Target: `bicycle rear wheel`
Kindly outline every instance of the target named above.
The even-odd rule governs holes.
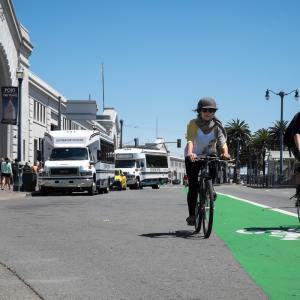
[[[300,222],[300,197],[299,196],[297,198],[296,205],[298,217],[299,224]]]
[[[203,228],[204,238],[209,238],[209,237],[211,233],[213,224],[214,208],[214,202],[213,191],[212,180],[207,180],[205,186],[205,190],[203,202],[202,211],[202,218]]]

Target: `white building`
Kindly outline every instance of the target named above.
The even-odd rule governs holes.
[[[185,161],[183,157],[174,156],[170,155],[169,158],[169,170],[170,168],[169,178],[170,180],[179,179],[183,184],[183,178],[186,173],[185,168]]]
[[[61,129],[91,129],[95,128],[107,131],[115,141],[115,145],[118,146],[119,136],[118,118],[116,111],[112,108],[105,109],[101,117],[97,116],[97,120],[83,120],[71,118],[66,116],[67,103],[68,101],[62,94],[45,82],[30,70],[30,58],[33,48],[28,31],[25,27],[21,25],[17,19],[11,0],[0,0],[0,92],[3,87],[19,86],[19,82],[17,76],[17,71],[22,71],[23,77],[21,87],[21,160],[35,162],[36,158],[35,154],[37,149],[41,149],[41,142],[45,132],[50,130]],[[13,125],[0,123],[0,157],[8,157],[14,160],[18,155],[18,125]],[[2,94],[0,94],[0,120],[2,120],[3,112],[3,103]]]

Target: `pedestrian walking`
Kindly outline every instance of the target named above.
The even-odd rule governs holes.
[[[31,170],[33,173],[38,173],[38,163],[36,162],[32,165]]]
[[[1,163],[1,169],[2,181],[2,185],[1,189],[4,190],[6,186],[7,186],[10,191],[11,187],[11,183],[12,171],[12,167],[9,158],[6,157],[4,162]]]
[[[4,163],[4,159],[3,156],[0,160],[0,189],[2,189],[2,180],[3,180],[2,176],[2,172],[1,168],[3,161]]]

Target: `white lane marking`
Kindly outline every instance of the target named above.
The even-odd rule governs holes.
[[[263,230],[259,229],[257,230],[253,230],[241,229],[236,231],[237,233],[244,234],[255,234],[253,235],[262,234],[267,234],[272,237],[276,237],[280,239],[281,240],[289,240],[287,241],[296,240],[300,240],[300,229],[293,229],[291,228],[287,230],[275,230],[269,229]]]
[[[220,193],[218,192],[216,193],[225,196],[227,196],[237,200],[251,204],[262,208],[268,209],[284,214],[295,217],[298,217],[296,213],[294,213],[290,212],[275,208],[273,208],[269,206],[261,204],[245,199],[241,198],[228,194]]]

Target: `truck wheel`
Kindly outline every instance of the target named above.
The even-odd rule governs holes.
[[[152,185],[152,189],[159,189],[160,188],[159,184],[155,184],[157,185]]]
[[[109,193],[110,182],[110,178],[109,177],[107,184],[107,185],[103,190],[103,191],[105,194]]]
[[[41,187],[40,189],[40,193],[42,196],[46,196],[47,195],[47,191],[45,187]]]
[[[88,195],[93,196],[94,195],[96,190],[96,186],[94,182],[93,182],[92,186],[88,189]]]
[[[142,189],[139,177],[136,182],[135,188],[138,189]]]

